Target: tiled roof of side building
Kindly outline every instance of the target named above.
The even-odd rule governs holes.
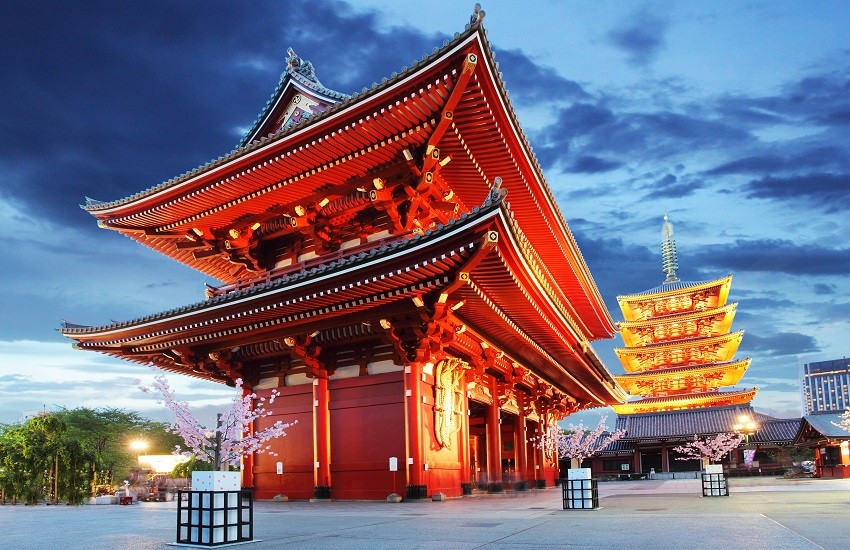
[[[724,407],[653,413],[626,415],[618,417],[616,428],[626,430],[625,440],[657,439],[661,438],[690,437],[697,435],[707,435],[730,432],[737,421],[737,417],[742,414],[756,415],[750,406],[728,406]]]
[[[763,420],[759,419],[757,414],[756,420],[760,424],[755,434],[750,437],[750,443],[755,444],[764,444],[768,443],[781,444],[790,444],[795,438],[801,423],[801,418],[783,419],[777,419],[770,417],[766,417],[770,420]]]
[[[835,424],[840,423],[842,412],[836,412],[832,413],[821,413],[806,415],[802,419],[818,432],[825,437],[830,438],[841,438],[850,439],[850,433]]]
[[[614,454],[625,454],[634,452],[634,443],[623,439],[621,439],[610,443],[603,449],[599,451],[599,455]]]

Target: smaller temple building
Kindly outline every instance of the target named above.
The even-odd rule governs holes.
[[[841,413],[821,413],[817,414],[810,414],[803,417],[794,440],[795,445],[814,449],[815,457],[815,476],[830,478],[850,478],[850,433],[839,426],[841,419]]]

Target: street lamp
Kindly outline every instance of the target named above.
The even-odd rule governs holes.
[[[131,441],[129,445],[131,450],[135,451],[137,460],[137,464],[139,463],[139,459],[142,452],[148,448],[149,444],[146,440],[138,439]]]
[[[745,436],[745,446],[749,446],[749,438],[755,433],[758,428],[758,426],[752,418],[744,413],[738,417],[737,422],[733,427],[733,430]]]

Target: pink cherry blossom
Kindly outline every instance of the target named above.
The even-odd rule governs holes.
[[[719,462],[732,450],[737,448],[745,439],[745,435],[729,432],[731,433],[720,433],[715,436],[708,436],[700,437],[695,435],[694,440],[684,445],[673,448],[674,451],[681,454],[676,460],[684,460],[708,458],[714,462]]]
[[[605,417],[601,416],[596,428],[591,431],[584,427],[582,423],[576,425],[570,424],[568,430],[563,430],[556,425],[552,425],[546,433],[535,441],[536,447],[544,449],[547,453],[557,451],[559,458],[576,459],[580,465],[585,459],[593,456],[610,444],[622,438],[625,434],[625,430],[616,430],[610,433],[606,432]]]
[[[259,454],[268,452],[271,456],[277,456],[266,443],[275,438],[285,436],[285,430],[298,422],[285,423],[279,420],[272,425],[260,431],[250,433],[249,429],[255,420],[269,416],[273,413],[265,408],[266,399],[257,397],[254,393],[243,394],[242,389],[243,382],[240,378],[235,381],[238,392],[231,403],[219,417],[219,426],[212,430],[202,425],[190,410],[187,402],[177,400],[164,374],[156,374],[151,389],[137,380],[137,386],[145,393],[157,394],[163,403],[172,411],[174,418],[168,429],[182,438],[189,450],[177,447],[174,452],[186,456],[193,456],[205,462],[215,462],[216,430],[220,433],[218,461],[214,468],[218,470],[230,463],[237,463],[241,457],[254,453]],[[279,394],[278,390],[273,390],[268,402],[272,403]]]

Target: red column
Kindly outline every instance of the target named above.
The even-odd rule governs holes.
[[[331,487],[330,461],[331,459],[329,397],[328,378],[315,378],[313,382],[314,388],[314,439],[315,443],[314,452],[316,467],[314,478],[315,486]]]
[[[422,443],[422,380],[423,368],[421,363],[416,362],[406,367],[407,385],[409,395],[406,396],[408,449],[412,462],[408,469],[408,485],[424,485],[424,455]]]
[[[254,485],[253,473],[254,457],[253,453],[248,455],[243,455],[242,460],[242,476],[241,485],[245,488],[252,488]],[[253,421],[247,428],[245,436],[250,436],[254,434],[255,428]],[[252,393],[252,390],[243,387],[242,392],[244,397]],[[251,409],[253,410],[253,403],[252,401]]]
[[[463,416],[461,420],[461,431],[459,435],[461,471],[460,476],[461,483],[470,483],[470,449],[469,440],[470,436],[469,421],[469,401],[466,388],[467,388],[466,375],[461,376],[460,386],[462,389],[462,402],[461,411]]]
[[[662,442],[661,446],[661,450],[662,472],[669,472],[669,460],[667,448],[666,443]]]
[[[545,481],[546,451],[545,444],[541,444],[537,449],[535,459],[537,468],[536,473],[536,479]],[[539,416],[537,433],[538,441],[545,442],[545,433],[546,429],[544,421],[544,415]]]
[[[527,439],[527,432],[525,408],[525,395],[521,392],[517,390],[516,396],[519,412],[515,429],[517,442],[517,471],[519,474],[519,480],[522,481],[529,479],[528,472]]]
[[[493,401],[488,409],[487,418],[488,466],[488,483],[501,483],[502,479],[501,468],[501,448],[502,450],[501,438],[499,398],[497,384],[495,378],[491,377],[489,383],[489,388]]]

